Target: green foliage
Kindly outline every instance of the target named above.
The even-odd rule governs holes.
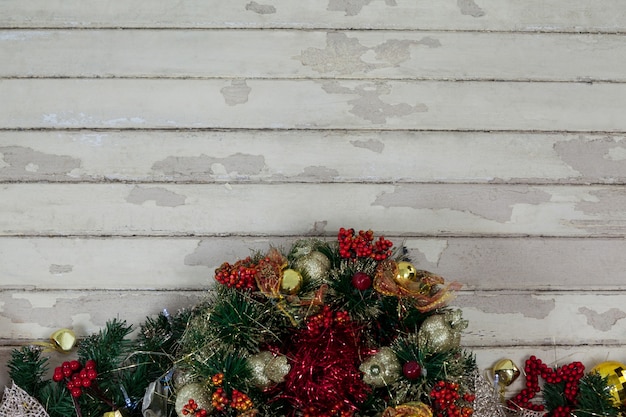
[[[9,375],[14,382],[16,384],[30,395],[37,397],[47,383],[43,381],[43,377],[48,368],[48,358],[41,356],[42,350],[40,347],[32,346],[25,346],[19,349],[14,349],[8,362]]]
[[[608,378],[604,378],[595,371],[586,375],[580,380],[578,400],[578,406],[575,413],[577,417],[593,417],[598,416],[615,417],[620,414],[620,410],[613,405],[613,398],[607,383]]]

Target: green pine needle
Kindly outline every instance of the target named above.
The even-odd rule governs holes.
[[[578,406],[575,414],[579,417],[593,417],[598,416],[615,417],[620,414],[619,408],[613,405],[613,399],[607,382],[608,377],[603,378],[598,372],[593,372],[586,375],[580,380],[578,400]]]
[[[37,397],[40,391],[46,384],[43,380],[44,373],[46,374],[48,367],[48,357],[41,357],[42,348],[34,346],[25,346],[19,349],[14,349],[8,362],[9,375],[15,384],[31,395]]]

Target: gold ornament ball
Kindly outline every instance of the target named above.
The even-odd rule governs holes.
[[[330,261],[326,255],[318,251],[313,251],[297,259],[294,265],[296,269],[297,269],[313,280],[320,280],[325,279],[331,267]]]
[[[402,285],[408,282],[415,282],[417,279],[417,271],[415,267],[410,263],[405,261],[402,261],[397,263],[398,272],[397,273],[395,279],[396,282]]]
[[[510,386],[520,375],[520,371],[514,362],[510,359],[502,359],[495,364],[493,368],[493,376],[495,381],[496,377],[498,384],[502,386]]]
[[[193,383],[185,385],[176,392],[175,409],[179,417],[188,417],[183,412],[183,407],[189,403],[189,399],[193,399],[198,405],[198,409],[204,409],[210,413],[213,409],[213,408],[209,394],[205,386],[199,383]]]
[[[67,353],[73,348],[76,342],[76,335],[72,330],[65,328],[56,331],[52,334],[50,338],[51,342],[56,350],[60,352]]]
[[[281,284],[281,292],[292,295],[297,294],[301,287],[303,280],[301,274],[297,271],[293,269],[285,269],[283,273]]]
[[[608,361],[597,364],[590,372],[596,372],[604,378],[607,378],[607,384],[613,399],[614,406],[626,405],[626,365],[620,362],[614,361]]]

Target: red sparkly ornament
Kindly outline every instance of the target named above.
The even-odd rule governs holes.
[[[352,278],[352,285],[360,291],[364,291],[370,288],[372,284],[372,278],[367,274],[363,272],[356,272]]]
[[[405,377],[410,380],[414,380],[418,379],[421,375],[421,367],[417,361],[409,361],[404,364],[402,370],[404,377]]]

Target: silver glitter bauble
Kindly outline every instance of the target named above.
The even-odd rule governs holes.
[[[248,358],[248,362],[252,371],[252,376],[255,386],[261,389],[265,389],[275,384],[282,382],[284,378],[290,371],[291,367],[288,363],[286,356],[282,355],[275,355],[268,351],[264,351]]]
[[[296,269],[310,278],[316,280],[322,280],[327,276],[331,265],[330,261],[326,255],[318,251],[313,251],[295,260],[294,266]]]
[[[467,321],[461,319],[461,310],[455,310],[453,311],[447,311],[441,314],[435,314],[428,317],[422,324],[418,332],[418,341],[419,349],[432,353],[442,352],[454,349],[460,347],[461,335],[461,331],[467,327]]]

